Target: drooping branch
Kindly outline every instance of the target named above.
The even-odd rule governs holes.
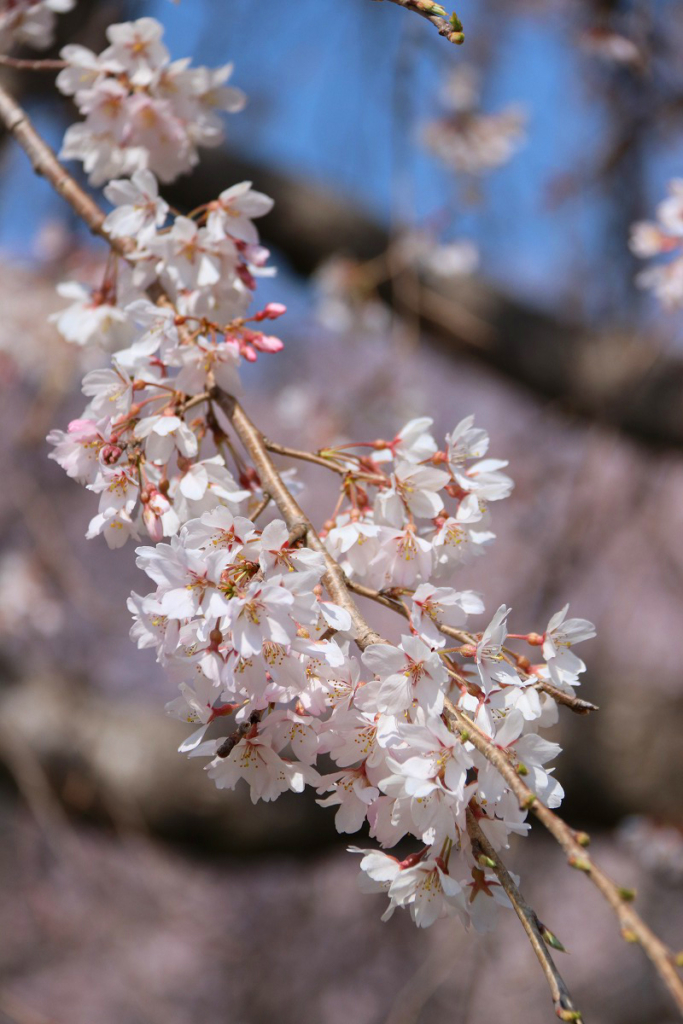
[[[452,728],[471,743],[496,768],[525,809],[531,809],[565,852],[571,865],[585,872],[615,911],[626,939],[640,944],[654,965],[679,1008],[683,1013],[683,985],[676,971],[672,953],[651,931],[627,902],[628,896],[587,855],[575,832],[555,814],[543,805],[522,781],[504,752],[479,730],[470,719],[447,700],[447,717]],[[357,644],[362,650],[370,644],[386,642],[366,621],[353,599],[344,573],[332,557],[279,474],[265,445],[263,433],[255,426],[235,399],[216,389],[211,397],[219,404],[252,459],[265,493],[273,500],[291,531],[297,533],[310,547],[324,555],[326,566],[323,581],[333,600],[350,613]],[[94,233],[104,237],[115,252],[125,257],[129,248],[108,238],[103,229],[104,214],[61,165],[52,151],[34,129],[26,113],[0,85],[0,119],[27,153],[37,173],[44,175]]]
[[[448,17],[446,9],[441,5],[430,0],[389,0],[393,3],[426,19],[434,25],[441,36],[445,37],[450,42],[460,46],[464,41],[464,35],[462,23],[455,13]]]
[[[269,452],[319,465],[343,476],[347,474],[347,469],[336,462],[317,453],[302,451],[288,447],[264,438],[264,445]]]
[[[467,828],[475,857],[483,856],[482,864],[489,862],[521,923],[548,982],[556,1014],[562,1021],[581,1021],[582,1015],[574,1005],[566,985],[556,966],[548,949],[537,914],[525,900],[506,867],[484,834],[472,810],[468,807],[466,812]]]
[[[566,693],[552,684],[544,680],[539,680],[531,684],[537,689],[551,696],[557,703],[567,707],[576,714],[585,715],[599,708],[590,702]],[[347,578],[346,583],[347,587],[355,593],[378,603],[407,618],[409,614],[404,604],[391,596]],[[437,628],[443,634],[462,643],[476,643],[476,637],[469,633],[441,624],[437,624]]]
[[[493,743],[468,717],[447,699],[446,704],[447,716],[453,728],[468,741],[496,768],[518,800],[521,808],[531,810],[566,853],[569,865],[585,873],[613,909],[620,923],[623,937],[626,941],[640,944],[667,987],[679,1010],[683,1015],[683,982],[676,969],[674,954],[649,928],[630,904],[634,892],[619,887],[595,862],[585,850],[589,837],[572,829],[556,814],[542,803],[520,777],[504,751]]]
[[[346,586],[344,574],[325,546],[305,514],[290,492],[276,468],[267,449],[264,437],[235,399],[220,390],[216,390],[214,398],[228,418],[232,426],[251,458],[264,488],[276,505],[290,531],[297,531],[309,547],[323,554],[327,568],[322,580],[332,599],[350,614],[353,625],[354,637],[361,650],[370,644],[383,642],[381,638],[365,620]]]
[[[17,70],[54,72],[64,69],[68,66],[67,61],[56,59],[26,59],[13,57],[5,54],[0,54],[0,66],[8,67]]]
[[[451,702],[447,700],[447,716],[452,727],[475,746],[499,772],[520,802],[520,806],[534,813],[566,853],[570,866],[584,871],[616,913],[626,941],[639,943],[655,967],[679,1009],[683,1014],[683,983],[677,972],[672,952],[650,929],[629,904],[632,894],[612,881],[587,854],[576,833],[557,815],[541,803],[533,792],[524,784],[504,752],[494,744]],[[306,527],[306,540],[312,548],[325,554],[328,568],[324,578],[325,585],[336,601],[349,610],[358,633],[356,640],[361,650],[372,643],[386,642],[367,623],[350,596],[348,582],[341,568],[329,555],[316,532],[280,477],[264,445],[263,437],[236,401],[229,396],[219,395],[223,409],[253,460],[258,472],[290,528],[294,525],[304,523]]]
[[[74,211],[93,233],[105,239],[114,252],[124,257],[129,248],[119,239],[112,239],[105,234],[103,227],[105,216],[103,212],[59,162],[55,153],[33,126],[26,112],[14,99],[4,87],[0,86],[0,120],[26,153],[36,174],[46,178],[57,192],[64,197]]]

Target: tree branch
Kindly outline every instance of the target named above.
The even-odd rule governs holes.
[[[0,66],[3,66],[18,70],[37,71],[57,71],[65,69],[68,65],[67,61],[56,59],[26,59],[13,57],[5,54],[0,54]]]
[[[491,863],[492,868],[509,899],[525,931],[548,982],[556,1014],[562,1021],[580,1021],[583,1017],[574,1005],[566,985],[555,964],[545,942],[538,917],[525,900],[504,864],[484,834],[472,810],[468,807],[466,812],[467,830],[470,837],[475,858],[479,860],[480,854]]]
[[[27,155],[36,174],[46,178],[57,192],[64,197],[76,214],[80,217],[93,233],[105,239],[114,252],[123,256],[131,249],[119,239],[109,238],[103,230],[105,215],[98,206],[85,192],[70,174],[61,165],[54,152],[34,128],[27,114],[23,109],[4,88],[0,85],[0,119]]]
[[[522,781],[506,756],[475,724],[447,699],[446,704],[447,717],[454,730],[469,741],[496,768],[525,809],[530,808],[566,853],[570,865],[585,872],[615,911],[627,941],[638,942],[651,960],[679,1009],[683,1012],[683,985],[676,971],[672,953],[651,931],[626,901],[631,896],[618,887],[587,855],[575,832],[543,804]],[[275,502],[290,530],[302,530],[308,545],[322,554],[327,568],[322,580],[334,601],[347,610],[351,616],[356,641],[361,650],[373,643],[387,642],[368,625],[352,597],[343,572],[326,548],[279,474],[266,448],[263,436],[234,398],[216,389],[212,396],[226,415],[253,461],[264,489]],[[114,251],[125,257],[127,247],[107,237],[103,230],[104,214],[61,165],[50,148],[35,131],[27,114],[0,85],[0,118],[28,155],[37,173],[44,175],[94,233],[106,238]]]
[[[348,590],[342,570],[329,553],[311,523],[286,486],[276,468],[267,449],[264,436],[252,422],[237,400],[216,388],[213,398],[227,416],[241,442],[251,457],[263,487],[275,503],[290,531],[300,531],[308,546],[323,555],[327,568],[322,580],[333,601],[342,607],[350,614],[353,625],[355,640],[361,650],[370,644],[385,642],[366,622]]]
[[[618,886],[595,863],[585,851],[589,838],[583,833],[576,833],[557,815],[543,804],[519,776],[503,750],[495,745],[469,718],[447,699],[446,711],[449,721],[462,738],[470,742],[497,770],[517,798],[522,809],[531,810],[566,853],[569,865],[584,872],[602,894],[615,912],[621,926],[622,936],[626,941],[640,944],[672,996],[679,1010],[683,1015],[683,983],[676,969],[674,954],[649,928],[628,902],[633,898],[633,893]]]
[[[295,449],[273,442],[264,437],[264,446],[269,452],[319,465],[343,476],[347,475],[348,469],[324,457],[319,454]]]
[[[568,694],[542,679],[530,684],[552,697],[557,703],[567,707],[576,714],[585,715],[593,711],[600,710],[597,706],[585,700]],[[408,613],[404,605],[390,596],[346,578],[346,586],[355,593],[374,601],[396,612],[407,619]],[[443,634],[464,643],[476,643],[476,637],[469,633],[445,625],[437,624],[437,628]]]
[[[444,16],[448,13],[440,4],[431,2],[431,0],[388,0],[391,2],[426,19],[434,25],[441,36],[445,37],[450,42],[460,46],[464,41],[464,34],[462,24],[454,12],[449,18]]]

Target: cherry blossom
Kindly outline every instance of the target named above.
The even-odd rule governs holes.
[[[269,480],[262,457],[245,458],[232,437],[234,398],[245,390],[249,364],[282,351],[282,339],[261,329],[286,313],[281,302],[251,307],[258,279],[273,272],[253,220],[270,212],[272,201],[248,182],[235,183],[185,217],[170,210],[159,187],[197,163],[199,146],[216,145],[223,136],[220,112],[240,109],[245,99],[228,84],[231,68],[194,68],[186,58],[171,62],[158,21],[143,18],[109,28],[107,48],[99,56],[79,46],[66,46],[58,88],[73,98],[84,120],[68,129],[61,155],[78,159],[112,205],[103,229],[116,246],[98,288],[67,282],[59,292],[72,303],[54,318],[61,335],[104,363],[90,363],[82,387],[88,403],[81,417],[49,435],[52,459],[98,498],[87,532],[118,548],[131,538],[150,592],[130,595],[131,639],[141,649],[151,649],[178,689],[166,712],[194,727],[179,749],[190,757],[208,757],[207,774],[220,790],[247,783],[254,803],[311,786],[343,834],[367,827],[372,840],[387,848],[412,837],[418,848],[401,861],[382,850],[361,851],[362,888],[388,894],[386,917],[401,907],[422,928],[447,915],[486,931],[507,899],[495,876],[479,864],[467,825],[473,816],[496,851],[529,829],[526,811],[496,768],[454,724],[454,713],[467,717],[548,806],[558,806],[564,792],[547,765],[560,751],[540,733],[557,721],[556,691],[572,695],[586,666],[569,647],[594,635],[592,624],[557,612],[542,633],[510,633],[511,609],[502,604],[484,628],[469,621],[486,610],[482,595],[457,586],[457,572],[494,542],[489,505],[510,495],[513,484],[486,431],[465,415],[439,445],[429,416],[414,417],[390,435],[301,455],[334,469],[343,483],[318,532],[283,500],[283,488],[293,500],[302,489],[291,469]],[[476,111],[476,84],[462,75],[451,83],[451,117],[443,149],[453,166],[477,172],[500,163],[519,142],[519,119],[506,125]],[[399,613],[402,625],[384,639],[360,626],[347,586]],[[678,188],[659,216],[671,239],[683,236]],[[652,229],[639,231],[642,250],[658,245]]]
[[[39,50],[45,49],[51,45],[55,24],[55,15],[68,12],[75,6],[76,0],[5,0],[0,7],[0,50],[5,51],[13,44],[24,44]]]

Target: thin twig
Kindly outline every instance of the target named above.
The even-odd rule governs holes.
[[[61,71],[69,66],[67,61],[56,59],[24,59],[12,57],[4,54],[0,54],[0,66],[4,66],[19,70],[38,71]]]
[[[615,911],[625,940],[639,943],[652,962],[679,1009],[683,1012],[683,984],[675,969],[673,954],[651,931],[627,901],[631,895],[617,886],[589,857],[574,831],[540,801],[522,781],[505,754],[462,712],[447,699],[446,704],[447,717],[454,730],[467,737],[481,754],[496,768],[525,809],[531,809],[565,852],[570,865],[585,872]],[[290,529],[305,527],[306,543],[325,557],[326,567],[323,582],[334,601],[350,613],[357,645],[362,650],[370,644],[386,642],[365,620],[352,597],[343,571],[329,553],[279,474],[265,446],[263,436],[234,398],[216,389],[213,397],[223,410],[253,461],[265,490],[270,494]],[[103,229],[104,214],[61,165],[52,151],[33,128],[28,116],[4,88],[0,85],[0,119],[26,152],[36,172],[44,176],[67,201],[94,233],[105,237],[114,251],[125,257],[131,245],[107,237]],[[400,603],[387,600],[387,605],[399,611]],[[391,0],[406,7],[408,0]]]
[[[535,683],[536,688],[543,691],[554,699],[557,703],[565,706],[572,710],[575,714],[584,715],[589,714],[590,712],[599,710],[598,706],[581,698],[566,693],[557,687],[550,683],[542,680]]]
[[[200,404],[209,400],[210,396],[208,392],[202,393],[192,397],[178,407],[178,412],[183,413]]]
[[[264,437],[263,441],[265,448],[270,452],[284,456],[320,465],[343,476],[347,475],[348,469],[333,462],[316,453],[309,452],[296,449],[273,442]]]
[[[559,704],[566,706],[576,714],[585,715],[593,711],[599,710],[597,706],[580,698],[568,694],[557,687],[543,680],[536,680],[531,685],[549,695]],[[396,612],[408,619],[408,612],[402,603],[388,594],[365,586],[347,578],[346,583],[347,587],[358,595],[374,601]],[[442,634],[465,643],[476,643],[476,638],[471,634],[461,630],[441,624],[436,623],[437,627]]]
[[[628,942],[639,943],[653,964],[672,996],[679,1010],[683,1015],[683,982],[676,970],[674,954],[649,928],[629,903],[634,893],[618,886],[595,863],[586,851],[588,835],[574,831],[556,814],[544,805],[520,777],[504,751],[498,747],[474,723],[471,719],[446,698],[446,713],[451,725],[482,754],[497,770],[519,801],[520,808],[532,811],[566,853],[569,865],[584,872],[602,894],[615,912],[620,924],[623,938]]]
[[[129,239],[126,245],[123,240],[111,238],[106,234],[103,227],[105,214],[62,166],[50,146],[46,143],[33,126],[27,114],[4,87],[0,86],[0,119],[26,153],[36,173],[46,178],[57,192],[62,195],[79,217],[83,220],[93,233],[105,239],[115,253],[125,256],[132,246]]]
[[[389,0],[406,10],[414,12],[432,23],[437,29],[440,35],[446,38],[450,42],[460,46],[464,41],[464,35],[461,22],[454,13],[448,20],[445,16],[446,10],[439,4],[430,0]]]
[[[256,522],[259,517],[265,510],[271,502],[271,498],[269,494],[264,491],[264,496],[261,502],[260,501],[255,510],[249,516],[252,522]]]
[[[555,964],[544,940],[538,916],[525,900],[506,867],[483,832],[472,810],[468,807],[466,811],[467,830],[471,840],[474,855],[478,861],[481,854],[491,862],[492,868],[509,899],[526,933],[533,950],[547,979],[557,1016],[564,1021],[579,1021],[583,1017],[574,1005],[566,985]]]

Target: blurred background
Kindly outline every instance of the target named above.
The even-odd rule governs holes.
[[[683,946],[683,541],[683,337],[680,314],[663,311],[633,280],[641,265],[628,250],[629,225],[652,212],[683,164],[683,8],[677,0],[460,0],[466,43],[452,48],[425,21],[390,4],[359,0],[184,0],[180,4],[81,0],[60,22],[59,39],[102,49],[107,24],[150,13],[164,22],[171,54],[211,65],[235,60],[234,82],[250,96],[246,112],[229,119],[226,147],[204,153],[199,169],[164,191],[184,211],[246,178],[277,201],[259,226],[280,273],[259,287],[260,301],[284,301],[290,312],[278,325],[286,350],[247,369],[245,406],[272,437],[310,449],[352,438],[391,436],[414,414],[432,414],[438,438],[470,412],[491,433],[493,456],[509,458],[516,491],[493,510],[498,542],[459,581],[482,592],[488,610],[511,603],[515,631],[540,630],[561,605],[596,622],[599,636],[582,653],[590,666],[580,695],[601,708],[586,718],[562,709],[556,737],[565,749],[558,763],[569,823],[592,832],[596,854],[622,884],[637,887],[642,915],[676,948]],[[80,379],[94,358],[65,344],[46,318],[64,305],[53,289],[65,278],[96,279],[103,255],[10,140],[0,140],[0,476],[0,1020],[24,1024],[266,1024],[417,1024],[439,1018],[453,1024],[535,1024],[555,1018],[542,975],[513,914],[490,936],[467,935],[449,920],[419,934],[404,914],[382,925],[383,900],[357,892],[357,864],[312,796],[252,807],[245,792],[217,793],[197,762],[176,755],[186,729],[162,713],[174,693],[152,658],[129,643],[126,596],[142,584],[131,545],[116,553],[83,537],[94,507],[90,496],[47,459],[46,433],[81,412]],[[560,965],[577,1003],[592,1024],[669,1024],[676,1014],[638,949],[621,942],[613,915],[536,827],[507,857],[531,903],[572,954]],[[53,77],[2,70],[6,81],[56,148],[76,112],[53,91]],[[302,501],[321,521],[329,511],[315,467]]]

